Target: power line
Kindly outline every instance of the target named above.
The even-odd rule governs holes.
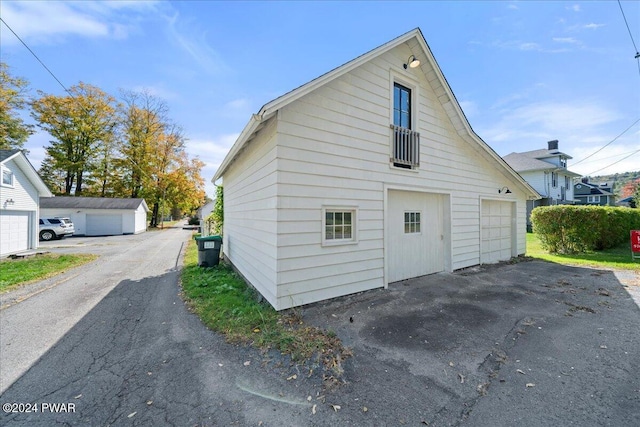
[[[614,155],[592,160],[585,162],[586,163],[600,162],[604,160],[615,158],[635,152],[627,151],[629,152],[626,152]]]
[[[608,143],[588,156],[574,163],[571,164],[574,166],[580,163],[593,156],[614,142],[628,131],[639,122],[640,122],[640,118],[639,118],[632,124],[621,133]]]
[[[55,75],[44,63],[35,53],[17,34],[0,16],[0,20],[14,35],[26,48],[35,58],[49,73],[58,83],[64,90],[67,93],[73,98],[75,98],[71,93],[64,85]]]
[[[633,36],[626,18],[626,16],[622,7],[621,2],[622,1],[618,0],[618,4],[628,31],[633,45],[636,52],[635,57],[636,61],[637,59],[639,74],[640,72],[640,52],[639,52],[634,40]]]
[[[638,149],[627,156],[617,161],[602,168],[592,172],[586,175],[588,176],[592,175],[598,172],[608,168],[614,165],[623,161],[637,153],[640,153],[640,149]]]

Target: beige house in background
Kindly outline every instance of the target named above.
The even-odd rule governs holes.
[[[535,190],[499,157],[471,128],[419,29],[415,29],[377,48],[264,105],[250,120],[212,179],[224,184],[224,255],[246,279],[278,310],[371,289],[385,287],[390,283],[423,275],[501,261],[525,252],[526,201],[539,198]]]

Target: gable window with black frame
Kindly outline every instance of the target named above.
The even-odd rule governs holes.
[[[393,166],[408,169],[414,169],[419,167],[419,155],[420,137],[419,133],[412,130],[412,93],[411,89],[398,83],[394,83],[393,94],[393,123],[391,126],[392,131],[393,157],[390,159]]]

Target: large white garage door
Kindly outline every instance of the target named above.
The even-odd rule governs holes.
[[[495,263],[500,261],[509,260],[514,255],[515,244],[512,239],[516,236],[513,224],[515,203],[489,200],[483,200],[481,203],[481,222],[482,226],[481,235],[481,263]]]
[[[91,236],[116,235],[122,234],[122,214],[101,215],[93,214],[88,214],[86,217],[86,235]]]
[[[27,250],[29,247],[29,212],[7,211],[0,211],[0,254],[9,254]]]
[[[388,259],[388,281],[392,282],[442,271],[444,270],[444,255],[443,198],[439,195],[416,192],[389,190],[388,207],[389,217],[386,223],[389,227],[387,236],[389,240],[387,253]]]

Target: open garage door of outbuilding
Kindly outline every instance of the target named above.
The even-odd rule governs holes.
[[[87,214],[86,219],[86,235],[91,236],[118,235],[123,234],[122,223],[122,214],[111,214],[105,215]]]
[[[29,249],[29,212],[9,211],[0,211],[0,254],[10,254],[23,251]]]
[[[481,200],[481,264],[492,263],[508,260],[513,256],[517,256],[516,245],[515,239],[517,235],[515,216],[516,215],[515,202],[490,200]]]
[[[388,238],[387,261],[388,271],[387,277],[389,283],[410,278],[443,271],[445,267],[444,232],[444,199],[442,195],[409,191],[389,190],[388,197],[388,213],[389,217],[386,223],[388,227]]]

